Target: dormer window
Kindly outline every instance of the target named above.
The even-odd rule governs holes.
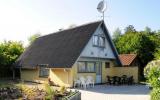
[[[105,47],[105,37],[102,35],[94,35],[93,38],[93,46],[101,47]]]

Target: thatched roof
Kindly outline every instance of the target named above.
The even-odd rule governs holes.
[[[50,34],[45,36],[40,37],[33,42],[25,51],[19,58],[16,62],[17,67],[18,66],[25,67],[34,67],[41,64],[46,64],[50,67],[59,68],[71,68],[78,58],[86,45],[90,39],[92,35],[99,26],[102,25],[103,22],[102,21],[98,21],[98,22],[91,23],[80,26],[66,30],[59,31],[55,33]]]

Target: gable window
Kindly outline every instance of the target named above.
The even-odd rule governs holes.
[[[78,62],[78,72],[84,73],[83,72],[87,73],[88,71],[88,73],[92,72],[90,73],[95,72],[95,63],[94,62],[90,62],[84,61],[86,62]]]
[[[94,35],[93,38],[93,44],[94,46],[98,46],[98,35]]]
[[[100,36],[99,39],[99,45],[100,47],[104,47],[105,45],[105,37]]]
[[[101,47],[105,47],[105,37],[101,35],[94,35],[93,38],[93,46]]]
[[[44,66],[40,66],[39,69],[39,77],[48,77],[49,75],[49,69]]]

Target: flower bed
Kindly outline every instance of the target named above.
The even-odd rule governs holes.
[[[66,91],[68,90],[64,87],[62,87],[58,90],[54,90],[53,87],[49,86],[50,85],[45,84],[45,89],[39,90],[41,89],[32,88],[26,87],[28,86],[21,84],[17,84],[19,85],[15,85],[0,87],[0,100],[6,100],[10,99],[9,100],[15,99],[32,100],[81,100],[81,93],[78,91]]]

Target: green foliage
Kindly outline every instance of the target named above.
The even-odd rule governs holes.
[[[152,29],[146,26],[144,30],[144,31],[146,34],[151,33],[152,30],[150,30]]]
[[[36,96],[36,92],[33,88],[29,88],[29,87],[23,84],[17,84],[16,86],[21,90],[23,94],[27,95],[27,99],[31,100]]]
[[[151,100],[160,100],[160,88],[154,88],[151,93]]]
[[[144,74],[147,79],[148,83],[152,86],[150,87],[153,87],[153,89],[151,93],[151,100],[160,100],[160,60],[156,60],[154,61],[150,61],[152,62],[148,63],[144,70]]]
[[[157,60],[160,59],[160,49],[158,47],[154,53],[155,60],[156,58]]]
[[[24,48],[21,42],[11,41],[5,41],[1,43],[0,44],[0,74],[1,72],[0,77],[6,77],[11,76],[11,72],[12,66],[13,64],[16,60],[21,54],[24,50]]]
[[[41,36],[41,34],[39,33],[35,33],[37,34],[34,34],[28,38],[28,40],[30,44],[34,42],[37,38]]]
[[[126,27],[125,32],[123,35],[119,36],[119,38],[113,39],[113,41],[119,53],[121,54],[128,53],[126,54],[134,53],[138,54],[139,58],[140,58],[142,63],[144,66],[150,61],[154,59],[154,58],[156,54],[156,57],[160,55],[160,53],[159,52],[155,53],[156,50],[159,46],[160,48],[160,43],[159,39],[160,39],[157,35],[159,34],[152,32],[151,33],[151,29],[147,27],[145,30],[146,31],[139,32],[141,31],[136,31],[132,25],[128,25],[130,26]]]
[[[121,35],[121,31],[118,27],[113,33],[113,37],[112,35],[113,41],[116,41]]]
[[[149,63],[148,63],[144,70],[144,74],[147,79],[147,80],[153,88],[158,88],[159,87],[160,89],[160,78],[159,80],[160,76],[160,61],[158,60],[159,61],[155,60],[157,61],[153,61]]]
[[[21,42],[8,41],[4,41],[4,42],[0,44],[0,61],[1,59],[0,66],[2,67],[11,66],[15,61],[21,54],[24,50],[24,48]]]
[[[138,54],[143,64],[146,64],[153,59],[153,55],[152,55],[154,51],[155,47],[154,48],[154,43],[151,41],[149,37],[144,34],[136,32],[128,34],[125,34],[118,39],[115,43],[115,45],[119,53],[122,54],[127,53],[127,54],[131,53],[135,53]]]
[[[152,35],[152,39],[155,43],[156,44],[156,48],[154,54],[154,59],[158,60],[159,58],[160,60],[160,40],[159,42],[160,38],[160,31],[158,31],[154,34],[156,35]]]
[[[46,100],[52,100],[54,97],[54,93],[55,93],[51,86],[47,85],[49,84],[44,84],[45,86],[45,90],[47,94],[45,97]]]
[[[125,34],[134,33],[136,32],[136,30],[133,25],[130,25],[126,27],[125,30]]]
[[[61,87],[60,88],[60,93],[62,94],[66,92],[66,88],[67,87],[63,86]]]
[[[153,87],[160,87],[160,80],[158,79],[160,76],[160,68],[156,67],[152,67],[149,72],[147,76],[148,81],[151,85]]]

